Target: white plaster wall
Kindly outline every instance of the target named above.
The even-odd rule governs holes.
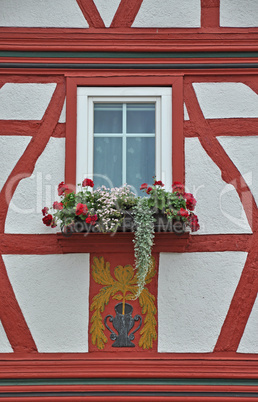
[[[55,83],[40,84],[32,83],[6,83],[0,90],[0,120],[41,120],[46,110],[56,87]]]
[[[225,27],[258,27],[258,4],[257,0],[220,0],[220,26]]]
[[[5,228],[6,233],[55,233],[59,228],[52,229],[46,226],[42,222],[42,215],[41,211],[44,206],[51,207],[54,201],[59,200],[57,193],[57,186],[64,178],[65,144],[65,138],[50,138],[48,144],[36,163],[35,168],[31,176],[20,181],[15,192],[9,207]]]
[[[201,228],[196,234],[250,233],[252,233],[243,208],[237,193],[233,185],[225,183],[221,177],[221,172],[218,167],[207,154],[197,138],[187,138],[185,142],[185,154],[186,162],[185,166],[186,174],[186,186],[187,192],[193,193],[197,200],[196,213],[198,216]]]
[[[158,292],[158,352],[167,353],[201,353],[212,352],[221,329],[247,257],[247,253],[241,252],[215,252],[211,253],[160,253]]]
[[[13,136],[0,136],[0,173],[1,171],[0,180],[0,191],[1,191],[8,177],[19,160],[31,139],[31,137],[28,137],[15,135]]]
[[[60,115],[59,120],[58,122],[61,123],[65,123],[66,121],[66,99],[65,99],[62,110]]]
[[[67,352],[88,352],[88,346],[89,284],[89,254],[67,254],[65,255],[4,255],[3,258],[6,265],[8,275],[14,290],[16,297],[37,347],[39,352],[43,353],[48,352],[58,353]]]
[[[189,120],[189,116],[187,108],[184,102],[184,120]]]
[[[102,0],[94,0],[94,2],[103,20],[106,27],[109,27],[111,23],[119,5],[121,1],[122,0],[108,0],[110,1]]]
[[[83,15],[76,1],[77,0],[37,0],[39,1],[31,0],[1,0],[0,3],[1,8],[0,17],[0,26],[29,27],[53,27],[88,28],[88,24]]]
[[[235,165],[242,175],[246,182],[250,188],[255,199],[257,205],[258,207],[258,136],[242,137],[235,136],[237,137],[218,137],[219,141]]]
[[[220,83],[192,83],[199,103],[205,118],[207,119],[226,118],[258,118],[258,95],[249,87],[243,83],[224,82]]]
[[[0,353],[12,353],[13,351],[13,350],[6,335],[6,333],[3,327],[1,320],[0,321]]]
[[[257,335],[258,331],[258,297],[257,297],[246,325],[245,329],[238,348],[237,352],[240,353],[258,353],[258,339]]]
[[[200,27],[200,0],[163,0],[159,1],[155,0],[143,0],[141,7],[132,25],[132,27],[142,28],[153,27]]]

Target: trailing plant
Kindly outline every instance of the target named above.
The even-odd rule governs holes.
[[[136,298],[140,295],[144,287],[145,283],[145,279],[149,271],[151,262],[151,257],[154,235],[154,222],[153,211],[148,208],[148,199],[144,198],[139,198],[137,205],[133,209],[133,214],[136,228],[135,233],[134,243],[135,263],[135,267],[137,271],[138,287]]]

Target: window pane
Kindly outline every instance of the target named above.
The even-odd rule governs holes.
[[[146,182],[151,184],[153,181],[153,177],[155,174],[155,137],[147,138],[142,137],[138,138],[127,138],[127,183],[133,186],[136,190],[139,195],[140,191],[139,189],[142,183]]]
[[[98,138],[94,138],[94,182],[96,187],[104,185],[108,187],[118,187],[122,185],[122,139],[120,138],[96,137]]]
[[[151,134],[149,133],[155,134],[155,103],[148,103],[144,104],[144,103],[139,104],[135,103],[136,104],[127,104],[127,133],[146,133]]]
[[[122,104],[114,103],[115,104],[108,103],[110,104],[100,103],[94,103],[94,133],[122,133]]]

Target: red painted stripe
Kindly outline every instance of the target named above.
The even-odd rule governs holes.
[[[243,251],[247,252],[251,249],[253,242],[253,235],[243,234],[223,234],[219,235],[198,235],[190,236],[190,240],[186,247],[185,252],[212,252],[235,251]]]
[[[240,355],[236,353],[198,354],[168,354],[158,353],[153,356],[145,352],[134,354],[128,358],[128,352],[113,353],[97,352],[98,353],[74,354],[76,353],[57,354],[53,353],[49,354],[8,354],[1,356],[0,369],[0,378],[97,378],[197,378],[201,378],[258,379],[257,355]]]
[[[208,119],[208,122],[211,129],[209,134],[215,137],[223,135],[224,136],[257,136],[258,128],[258,118],[226,118],[224,119]],[[195,124],[193,124],[189,119],[184,122],[184,133],[185,137],[198,137],[198,129]]]
[[[3,259],[0,254],[0,315],[2,323],[9,341],[15,353],[36,352],[37,348],[23,315],[15,296],[13,289],[9,280]]]
[[[131,27],[132,24],[141,6],[143,0],[121,0],[121,1],[114,17],[112,22],[110,26],[110,28],[114,28],[121,27],[127,28]]]
[[[0,253],[3,254],[58,254],[63,253],[63,248],[61,247],[60,236],[50,232],[49,234],[0,234]],[[184,252],[200,252],[239,251],[249,251],[253,243],[253,235],[245,234],[223,234],[221,235],[202,235],[190,236],[189,242],[185,242],[185,248]],[[101,247],[110,250],[117,250],[117,243],[119,235],[115,237],[105,235],[97,235],[88,235],[86,243],[82,248],[88,252],[93,252]],[[177,239],[173,235],[169,237],[174,240],[171,246],[171,241],[167,236],[167,246],[164,242],[164,240],[161,236],[156,246],[156,250],[161,249],[179,250],[181,245],[177,245]],[[127,234],[125,244],[127,251],[132,251],[131,243],[133,235]],[[67,242],[73,244],[71,250],[80,248],[77,243],[77,238],[75,235],[75,239]],[[80,241],[85,238],[82,235],[78,237]]]
[[[99,28],[105,28],[105,25],[94,2],[93,0],[76,0],[82,12],[90,27]]]
[[[19,70],[15,68],[15,74],[14,74],[12,69],[12,72],[7,75],[1,70],[1,78],[2,84],[9,83],[52,83],[63,84],[64,80],[64,78],[56,73],[56,71],[53,75],[48,69],[48,74],[47,76],[41,75],[40,76],[38,71],[32,72],[31,70],[28,75],[26,74],[22,74],[22,70],[24,71],[23,69]],[[2,57],[0,61],[3,61]],[[15,58],[15,61],[17,61],[17,58]]]
[[[65,96],[65,90],[64,85],[58,84],[43,118],[43,122],[36,135],[32,139],[11,173],[2,189],[0,196],[0,203],[1,207],[0,214],[0,233],[4,231],[6,217],[10,201],[19,183],[22,179],[30,176],[34,169],[37,160],[45,148],[50,137],[55,128],[62,109]]]
[[[1,130],[0,135],[8,135],[12,136],[13,135],[30,136],[34,136],[37,132],[41,124],[39,121],[32,121],[10,120],[0,120],[0,126]]]
[[[59,254],[63,252],[57,240],[57,235],[51,232],[51,228],[48,234],[0,234],[0,254],[18,254],[16,255],[24,254],[37,254],[41,255],[46,254]]]
[[[31,136],[33,137],[38,131],[41,125],[41,122],[37,121],[6,120],[0,120],[0,136],[18,136],[16,135],[25,136]],[[60,137],[65,137],[65,123],[58,123],[55,128],[52,134],[53,137],[62,138]]]
[[[80,0],[82,7],[85,7],[86,16],[90,25],[90,29],[52,28],[1,28],[0,41],[1,50],[48,51],[149,51],[151,52],[156,51],[190,51],[258,51],[258,46],[257,35],[258,31],[258,27],[246,28],[184,28],[131,28],[123,27],[120,29],[114,28],[105,28],[102,20],[98,13],[92,0]],[[90,4],[88,11],[91,15],[87,15],[87,4]]]
[[[13,397],[1,398],[1,402],[19,402],[17,401],[26,402],[32,401],[35,402],[42,402],[46,401],[53,402],[62,402],[66,401],[73,402],[130,402],[134,401],[137,402],[199,402],[203,401],[208,402],[216,402],[220,401],[227,402],[236,402],[236,401],[236,397],[228,397],[224,396],[223,398],[215,396],[214,397],[206,396],[203,397],[199,396],[164,396],[123,396],[80,396],[67,397],[48,397],[42,396],[44,397],[35,397],[31,398],[25,397]],[[255,398],[251,397],[241,397],[241,402],[253,402]],[[237,398],[238,399],[240,402],[240,398]]]
[[[199,139],[204,149],[221,170],[222,178],[227,183],[233,184],[240,198],[250,225],[253,229],[254,233],[252,241],[249,245],[250,249],[239,283],[235,292],[228,312],[216,345],[214,351],[236,351],[240,341],[247,322],[257,295],[258,285],[258,273],[256,269],[258,257],[258,216],[256,204],[253,196],[249,188],[241,175],[216,138],[212,135],[210,126],[203,116],[194,91],[190,82],[185,88],[186,103],[191,122],[199,134]]]
[[[219,24],[220,4],[220,0],[201,0],[201,27],[206,29],[215,28],[219,29]]]
[[[110,384],[86,385],[82,384],[78,385],[69,385],[23,385],[1,386],[0,391],[0,398],[2,393],[11,392],[19,393],[22,392],[138,392],[142,393],[147,392],[219,392],[258,392],[258,386],[252,385],[248,386],[230,385],[193,385],[195,384],[187,385],[154,385],[150,384],[146,385],[137,385],[133,384],[125,385]]]

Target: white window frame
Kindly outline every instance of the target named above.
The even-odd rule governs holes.
[[[167,190],[171,189],[172,179],[172,87],[77,87],[77,136],[76,155],[76,182],[80,184],[85,177],[93,178],[93,114],[94,102],[127,103],[138,103],[136,102],[146,103],[151,102],[156,104],[155,151],[155,173],[157,180],[162,180]]]

